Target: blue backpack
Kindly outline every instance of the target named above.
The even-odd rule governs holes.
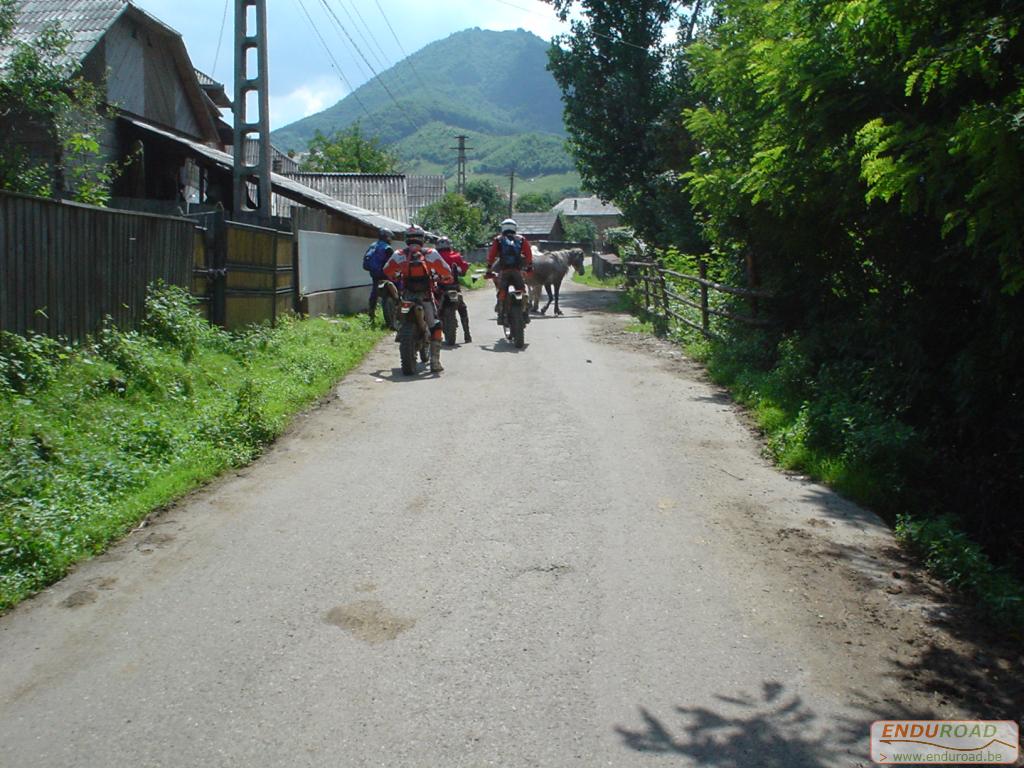
[[[502,268],[512,268],[517,269],[522,266],[522,240],[518,238],[502,236],[499,241],[499,255],[498,262]]]
[[[362,268],[369,272],[381,272],[385,264],[392,254],[393,250],[389,244],[382,240],[378,240],[369,247],[365,253],[363,259]]]

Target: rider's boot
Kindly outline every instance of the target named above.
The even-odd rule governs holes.
[[[371,326],[375,324],[376,310],[376,299],[369,304],[367,311],[368,316],[369,320]]]
[[[432,373],[441,373],[444,369],[440,362],[441,340],[431,340],[430,345],[430,369]]]

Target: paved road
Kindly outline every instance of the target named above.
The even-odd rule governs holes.
[[[4,766],[389,766],[867,766],[867,723],[912,703],[892,674],[889,639],[881,628],[857,624],[862,609],[888,611],[877,555],[890,541],[879,521],[812,484],[786,477],[769,466],[734,408],[681,357],[622,330],[625,318],[602,310],[610,294],[572,286],[564,300],[565,317],[536,319],[527,329],[528,349],[518,352],[500,340],[485,292],[472,295],[475,342],[444,353],[445,374],[402,378],[394,345],[386,341],[336,389],[337,398],[308,414],[263,459],[194,495],[42,595],[0,620],[0,762]]]

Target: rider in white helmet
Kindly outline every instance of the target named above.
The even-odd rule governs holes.
[[[499,314],[498,323],[502,325],[504,320],[500,315],[504,299],[510,285],[525,291],[524,271],[531,272],[533,262],[532,251],[529,241],[517,232],[517,224],[514,219],[508,218],[501,222],[499,235],[494,238],[488,252],[487,260],[490,273],[494,274],[497,291],[497,301],[496,310]],[[529,322],[528,314],[525,322]]]

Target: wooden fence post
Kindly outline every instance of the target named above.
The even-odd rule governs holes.
[[[706,282],[700,282],[701,323],[703,331],[706,337],[710,333],[709,324],[709,312],[708,287]],[[698,263],[699,269],[699,276],[702,281],[707,281],[707,265],[705,259],[700,259]]]
[[[644,305],[645,311],[650,311],[650,279],[651,281],[650,273],[642,276],[644,287]],[[650,269],[648,265],[648,273]]]

